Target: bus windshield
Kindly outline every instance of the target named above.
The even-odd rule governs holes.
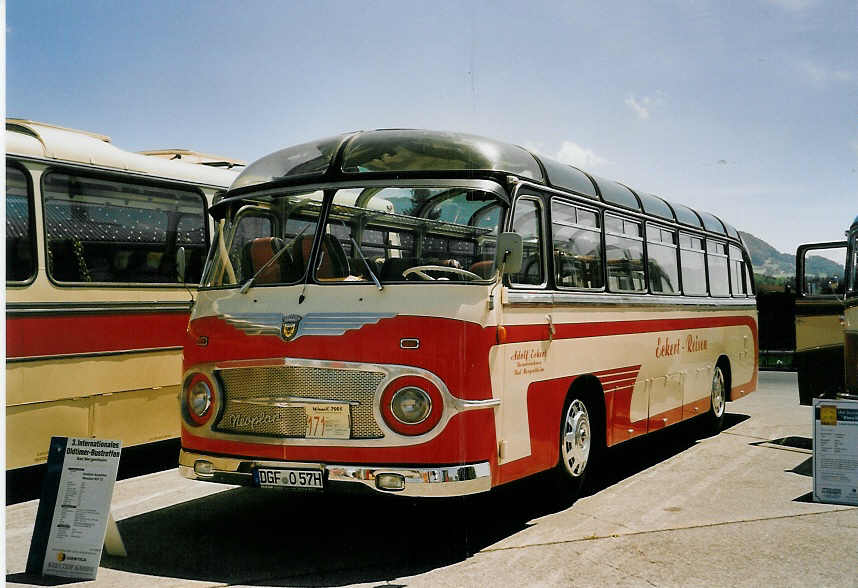
[[[497,237],[506,209],[494,193],[467,187],[428,187],[372,186],[343,188],[326,192],[320,190],[299,192],[270,191],[247,197],[232,206],[217,224],[203,283],[203,287],[232,287],[244,285],[292,284],[310,280],[320,283],[363,283],[430,282],[483,283],[496,279],[495,254]],[[325,195],[332,199],[321,231],[318,227]]]

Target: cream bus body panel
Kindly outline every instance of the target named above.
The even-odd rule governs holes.
[[[843,347],[843,334],[840,314],[829,314],[818,316],[802,316],[796,317],[796,351],[805,351],[817,349],[839,347]]]
[[[168,161],[124,151],[93,135],[22,121],[8,121],[28,132],[6,132],[7,157],[20,163],[30,180],[35,246],[36,275],[27,283],[8,283],[6,289],[7,324],[6,401],[6,468],[13,469],[45,462],[51,435],[64,435],[121,439],[126,446],[174,438],[179,435],[179,419],[175,410],[181,374],[181,341],[195,287],[125,284],[57,284],[49,278],[46,263],[45,223],[41,188],[43,175],[50,170],[75,170],[85,174],[108,174],[131,181],[167,181],[201,193],[209,203],[217,190],[227,188],[236,173],[192,164]],[[167,320],[170,342],[150,334],[145,345],[121,343],[122,332],[143,327],[158,331],[152,323]],[[116,336],[102,346],[90,340],[105,334],[88,331],[87,323],[97,320]]]
[[[635,311],[626,307],[613,310],[581,305],[575,308],[504,308],[504,326],[545,324],[545,339],[497,346],[491,350],[491,368],[494,397],[503,400],[496,414],[496,427],[502,448],[498,463],[502,465],[531,455],[531,431],[528,412],[528,392],[532,383],[572,376],[628,369],[625,375],[633,378],[633,389],[630,400],[628,437],[614,439],[614,443],[702,414],[708,409],[714,367],[720,355],[729,358],[733,388],[749,392],[754,385],[755,363],[754,332],[749,325],[671,330],[652,330],[642,333],[548,339],[548,316],[558,333],[565,327],[577,328],[586,323],[607,324],[650,320],[656,312],[658,321],[745,317],[755,325],[756,311],[744,309],[696,311]],[[606,414],[607,424],[617,426],[615,415]],[[669,340],[673,346],[661,348]]]

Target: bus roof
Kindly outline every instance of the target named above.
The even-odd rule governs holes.
[[[242,167],[246,166],[246,162],[238,159],[204,153],[186,149],[163,149],[159,150],[151,150],[139,151],[140,154],[154,157],[158,157],[170,160],[180,160],[184,162],[224,168],[229,169],[235,167]]]
[[[435,176],[473,178],[479,174],[499,176],[512,175],[621,207],[652,214],[688,226],[738,238],[738,232],[713,215],[670,203],[655,195],[642,193],[617,182],[596,177],[570,165],[540,155],[522,147],[470,134],[410,129],[381,129],[341,134],[287,148],[268,155],[248,165],[231,186],[231,190],[242,192],[253,187],[271,183],[305,183],[315,180],[345,181],[359,177],[431,177]]]
[[[228,187],[237,175],[235,170],[220,169],[211,165],[204,165],[183,161],[172,161],[163,157],[125,151],[112,144],[110,138],[104,135],[21,119],[8,118],[6,122],[6,151],[8,155],[53,161],[59,161],[137,173],[168,179],[186,181],[220,187]],[[226,157],[217,159],[226,161]]]

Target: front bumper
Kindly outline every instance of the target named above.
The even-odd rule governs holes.
[[[179,459],[179,471],[182,476],[190,479],[242,485],[254,485],[252,472],[255,467],[322,467],[328,483],[358,484],[378,492],[413,497],[448,497],[461,496],[488,491],[491,487],[491,471],[489,462],[429,468],[416,468],[361,465],[341,465],[263,460],[214,456],[187,451],[182,449]],[[379,474],[396,474],[404,478],[404,488],[399,490],[389,490],[378,487],[376,480]]]

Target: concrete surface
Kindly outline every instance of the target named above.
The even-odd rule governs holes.
[[[130,555],[127,559],[104,556],[97,581],[81,583],[102,586],[349,586],[615,585],[620,586],[858,586],[858,508],[812,503],[811,498],[811,408],[799,406],[795,374],[764,372],[757,392],[728,406],[727,429],[715,437],[705,437],[688,424],[609,450],[601,473],[590,481],[583,497],[572,503],[549,492],[544,478],[536,477],[474,498],[419,502],[375,496],[302,495],[190,482],[169,471],[118,482],[112,507]],[[7,581],[10,586],[41,582],[23,575],[37,502],[6,507]]]

